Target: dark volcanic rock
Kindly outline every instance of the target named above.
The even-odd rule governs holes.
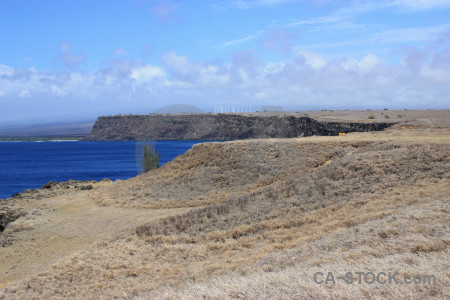
[[[50,181],[48,182],[41,187],[41,189],[50,189],[55,186],[58,185],[58,182],[54,181]]]
[[[272,116],[268,117],[235,115],[231,114],[194,114],[192,115],[124,115],[99,117],[86,140],[196,140],[225,140],[271,138],[288,138],[317,135],[324,136],[332,136],[337,135],[341,132],[347,133],[352,132],[375,131],[382,130],[396,123],[365,123],[343,122],[320,122],[307,117],[283,116]]]
[[[19,211],[15,211],[5,207],[4,207],[0,209],[0,232],[3,232],[6,227],[9,223],[13,222],[17,219],[25,214],[24,212]]]
[[[80,189],[83,190],[92,190],[93,188],[93,186],[91,185],[84,185],[86,186],[81,186]]]

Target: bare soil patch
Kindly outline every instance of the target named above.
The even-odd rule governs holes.
[[[150,219],[168,216],[186,211],[186,209],[179,209],[152,211],[141,209],[109,207],[100,207],[93,203],[89,196],[89,191],[69,189],[65,190],[40,190],[10,202],[10,208],[19,210],[24,215],[8,225],[5,230],[0,236],[3,245],[0,249],[0,287],[7,286],[11,283],[25,278],[30,275],[39,273],[47,269],[60,259],[85,248],[99,241],[110,238],[123,231],[134,229],[137,224],[146,222]],[[109,186],[114,184],[101,182],[93,184],[95,189],[101,187]]]

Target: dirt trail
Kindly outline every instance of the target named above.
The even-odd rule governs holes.
[[[20,280],[32,274],[38,274],[46,270],[58,260],[86,247],[91,244],[107,239],[123,231],[132,230],[138,225],[147,222],[152,219],[182,213],[188,210],[184,208],[178,209],[165,209],[157,210],[109,207],[98,207],[89,197],[90,191],[77,190],[50,197],[32,197],[24,200],[27,215],[10,224],[2,234],[4,238],[10,236],[11,244],[0,248],[0,288]],[[95,183],[94,188],[106,185],[105,183]]]

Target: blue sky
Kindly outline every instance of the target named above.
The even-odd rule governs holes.
[[[215,105],[246,105],[256,109],[263,105],[281,105],[288,109],[313,110],[326,108],[349,109],[383,108],[398,109],[450,108],[450,0],[382,0],[378,1],[312,0],[186,1],[166,0],[105,1],[65,0],[0,0],[0,125],[86,120],[100,115],[124,113],[148,113],[164,105],[182,103],[195,105],[207,111],[213,111]]]

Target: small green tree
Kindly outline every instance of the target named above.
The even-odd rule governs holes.
[[[147,145],[143,145],[143,158],[142,163],[143,173],[145,173],[151,170],[155,169],[159,167],[159,163],[160,153],[155,154],[155,150],[151,145],[145,146]]]

